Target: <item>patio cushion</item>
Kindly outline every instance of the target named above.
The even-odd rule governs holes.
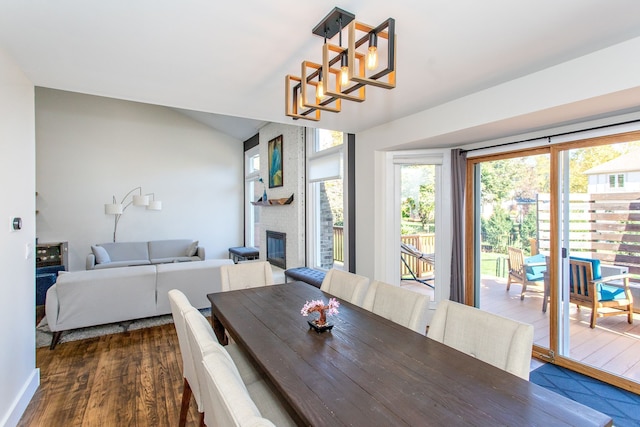
[[[532,282],[539,281],[543,280],[543,275],[546,270],[546,266],[545,257],[543,254],[538,254],[533,256],[525,258],[526,272],[525,270],[527,280]],[[542,264],[540,265],[531,266],[526,264],[536,264],[540,263]]]
[[[601,279],[601,271],[600,260],[596,259],[589,258],[575,257],[570,257],[571,260],[581,261],[584,262],[588,262],[592,264],[592,270],[593,280]],[[614,287],[600,284],[598,287],[598,293],[600,294],[598,300],[601,301],[613,300],[616,297],[612,296],[613,292],[608,292],[606,290],[604,296],[601,292],[603,286],[606,286],[608,288],[616,288]],[[570,274],[570,286],[571,292],[574,292],[573,285],[573,278]],[[588,288],[585,288],[585,296],[588,296]],[[603,295],[606,299],[601,298]]]
[[[624,288],[603,284],[598,284],[598,301],[604,301],[623,300],[627,298],[625,293]]]

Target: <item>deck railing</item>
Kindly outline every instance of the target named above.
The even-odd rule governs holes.
[[[333,257],[334,261],[344,262],[344,230],[342,226],[333,226]]]
[[[435,253],[435,233],[430,233],[428,234],[424,234],[402,235],[401,238],[402,243],[405,243],[415,247],[421,252],[430,254]],[[403,255],[405,260],[415,275],[419,278],[433,274],[434,266],[413,256]],[[401,276],[403,277],[410,276],[410,273],[406,266],[401,261]]]

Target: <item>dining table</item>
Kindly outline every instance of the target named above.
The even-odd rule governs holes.
[[[319,334],[306,322],[316,315],[302,316],[301,309],[306,302],[320,300],[326,304],[333,296],[303,282],[290,283],[208,294],[212,310],[212,326],[220,342],[225,343],[227,335],[248,354],[299,425],[316,426],[449,426],[454,425],[499,426],[569,425],[576,426],[602,426],[613,425],[610,417],[597,411],[429,338],[353,304],[339,299],[338,313],[327,318],[334,328]]]

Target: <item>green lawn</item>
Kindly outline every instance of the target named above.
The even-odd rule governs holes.
[[[485,275],[502,277],[506,278],[507,268],[507,255],[489,252],[481,252],[481,275]],[[501,258],[499,266],[501,267],[497,272],[497,258]]]

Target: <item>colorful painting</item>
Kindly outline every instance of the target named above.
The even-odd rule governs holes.
[[[271,188],[283,186],[283,174],[282,151],[282,135],[281,135],[269,141],[268,146],[269,175],[269,188]]]

